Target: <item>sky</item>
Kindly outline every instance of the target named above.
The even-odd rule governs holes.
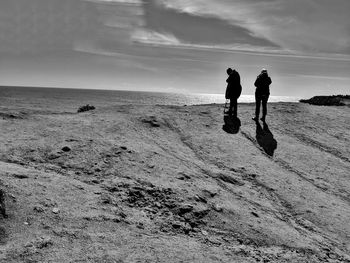
[[[226,67],[233,67],[241,74],[243,94],[254,94],[254,80],[263,67],[267,69],[272,79],[271,95],[305,97],[316,95],[349,94],[350,78],[350,0],[155,0],[0,0],[0,85],[10,85],[100,89],[133,90],[190,93],[225,93]]]

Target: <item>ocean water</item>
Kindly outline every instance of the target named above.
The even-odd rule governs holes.
[[[75,110],[80,106],[87,104],[98,106],[109,106],[127,104],[142,105],[190,105],[220,103],[225,103],[225,99],[223,94],[181,94],[171,93],[149,92],[127,91],[103,90],[74,89],[52,88],[22,87],[0,87],[0,107],[13,107],[25,109],[41,109],[45,108],[50,109],[54,109],[59,108],[66,111]],[[269,102],[297,102],[298,98],[292,97],[274,96],[270,96]],[[242,95],[239,99],[239,103],[250,103],[254,102],[254,95]]]

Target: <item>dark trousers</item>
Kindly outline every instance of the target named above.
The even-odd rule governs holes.
[[[230,104],[229,111],[229,115],[234,115],[232,116],[237,117],[237,108],[238,104],[237,102],[237,98],[230,98]]]
[[[262,118],[265,119],[267,114],[267,104],[269,96],[270,95],[263,95],[255,94],[256,107],[255,116],[257,118],[259,118],[260,110],[260,106],[262,103],[262,107],[263,113]]]

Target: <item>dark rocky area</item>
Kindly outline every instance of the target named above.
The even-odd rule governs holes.
[[[315,96],[310,99],[304,99],[300,100],[300,102],[314,105],[327,106],[344,106],[349,105],[350,101],[350,95],[335,95],[331,96]]]
[[[95,110],[95,107],[91,105],[87,104],[88,105],[81,106],[78,110],[77,112],[80,113],[80,112],[84,112],[88,111]]]

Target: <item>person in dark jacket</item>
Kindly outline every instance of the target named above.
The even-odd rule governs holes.
[[[257,78],[254,84],[256,88],[255,95],[256,107],[255,116],[253,119],[254,121],[258,121],[259,117],[260,110],[260,106],[262,103],[263,113],[261,119],[264,123],[266,118],[267,112],[267,104],[269,97],[270,93],[270,89],[269,87],[272,82],[270,77],[269,77],[266,69],[262,69],[261,73]]]
[[[240,81],[240,77],[239,73],[235,70],[230,69],[229,67],[227,70],[228,77],[226,81],[227,82],[227,86],[225,96],[226,99],[230,99],[230,105],[228,113],[231,116],[237,117],[237,101],[241,94],[242,90],[241,84]]]

